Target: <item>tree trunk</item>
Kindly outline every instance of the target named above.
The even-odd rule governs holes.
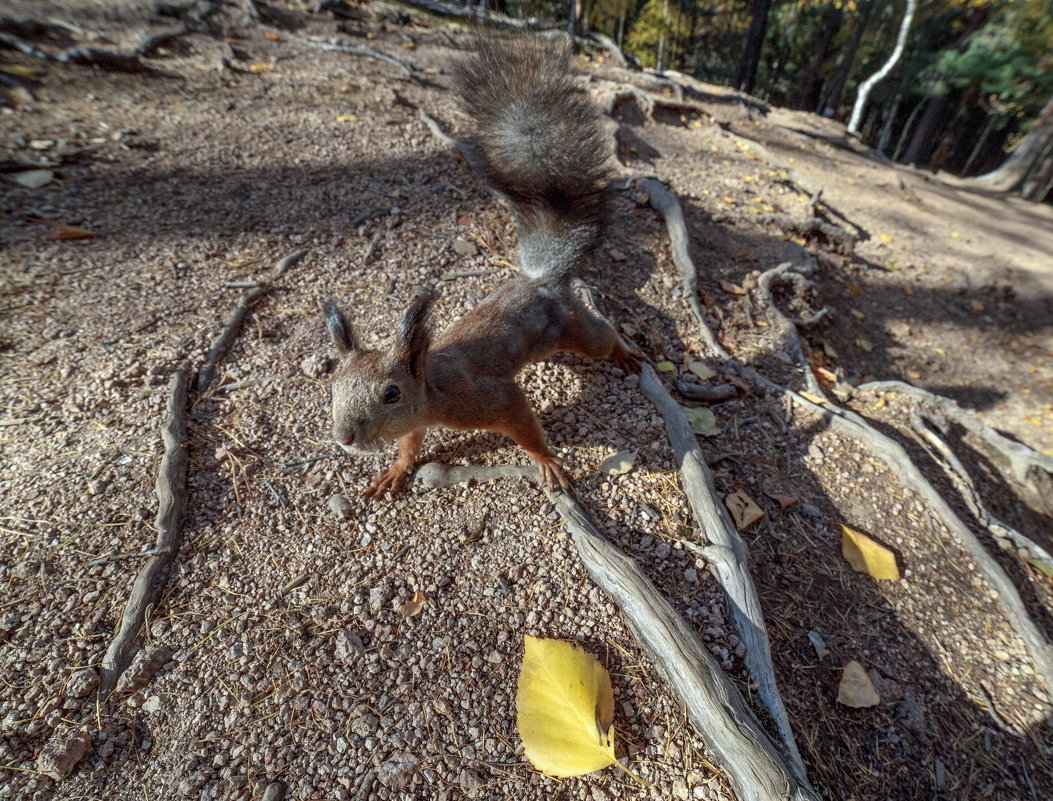
[[[897,93],[894,98],[881,131],[876,148],[879,152],[884,154],[891,138],[892,127],[899,110],[903,97],[903,84]]]
[[[934,138],[945,116],[948,102],[947,96],[943,95],[930,100],[908,147],[903,159],[904,163],[914,164],[925,159],[935,148]]]
[[[1008,191],[1014,189],[1024,182],[1053,138],[1053,98],[1052,96],[1040,114],[1035,124],[1023,141],[1013,152],[1001,167],[973,180],[995,190]]]
[[[894,152],[892,157],[894,161],[899,162],[908,138],[914,123],[918,116],[929,101],[929,98],[924,98],[917,103],[909,116],[901,132]]]
[[[843,20],[843,9],[831,2],[825,9],[823,17],[823,33],[814,57],[803,82],[804,89],[801,94],[797,105],[797,109],[815,112],[818,108],[822,83],[821,73],[822,67],[828,56],[832,42],[840,28]]]
[[[902,55],[907,37],[917,6],[917,0],[907,0],[907,5],[904,17],[900,26],[895,47],[891,56],[882,68],[863,83],[859,88],[847,129],[849,133],[855,133],[858,129],[866,102],[870,92],[874,86],[888,75],[898,62]]]
[[[1042,157],[1037,160],[1031,172],[1025,180],[1022,189],[1022,194],[1026,199],[1038,202],[1042,202],[1048,193],[1053,182],[1053,139],[1051,139]]]
[[[998,115],[991,113],[989,109],[985,124],[975,146],[971,152],[962,170],[962,175],[967,175],[976,160],[986,144],[994,125],[998,118]]]
[[[837,110],[841,103],[843,93],[855,59],[862,37],[869,22],[874,3],[870,3],[863,7],[858,23],[841,61],[836,77],[824,103],[824,110],[829,109],[831,114],[836,114]]]
[[[753,91],[766,32],[771,0],[751,0],[751,21],[745,37],[742,60],[735,86],[740,90],[749,93]]]

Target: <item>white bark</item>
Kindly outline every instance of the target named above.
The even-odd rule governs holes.
[[[905,48],[906,39],[917,7],[917,0],[907,0],[907,9],[900,27],[895,48],[890,58],[881,69],[860,86],[847,129],[849,133],[857,132],[865,105],[871,89],[888,75],[898,62]]]

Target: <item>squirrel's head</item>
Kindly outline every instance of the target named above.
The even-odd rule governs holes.
[[[430,313],[435,299],[433,293],[425,292],[415,297],[396,330],[394,341],[388,351],[369,350],[359,345],[346,318],[331,298],[325,302],[326,325],[340,356],[340,363],[332,377],[331,386],[334,440],[346,451],[352,453],[372,453],[420,426],[424,406],[426,387],[425,365],[431,338]]]

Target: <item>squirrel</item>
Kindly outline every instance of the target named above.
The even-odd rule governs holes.
[[[518,40],[499,42],[485,39],[452,69],[472,130],[461,149],[473,170],[511,206],[517,223],[519,275],[497,287],[477,307],[436,336],[429,321],[436,295],[427,291],[416,295],[397,327],[391,347],[386,352],[362,348],[334,299],[325,301],[326,326],[341,359],[331,379],[333,438],[348,453],[373,453],[392,440],[398,439],[397,460],[364,491],[370,499],[397,491],[414,464],[428,426],[489,430],[510,436],[537,463],[546,486],[570,489],[559,459],[548,449],[540,422],[514,376],[526,365],[562,350],[595,359],[609,358],[627,371],[639,371],[639,356],[625,345],[611,324],[573,291],[571,284],[600,240],[610,198],[610,143],[586,91],[572,72],[569,52]]]

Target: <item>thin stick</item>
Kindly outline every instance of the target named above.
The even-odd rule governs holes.
[[[161,431],[165,451],[158,471],[155,490],[158,500],[158,512],[153,525],[157,532],[154,549],[158,552],[149,558],[134,582],[117,631],[102,660],[99,699],[105,699],[113,691],[120,676],[132,660],[134,644],[149,608],[155,603],[167,579],[171,565],[183,541],[181,526],[186,504],[186,479],[188,459],[185,444],[188,371],[181,367],[170,380],[166,416]]]

